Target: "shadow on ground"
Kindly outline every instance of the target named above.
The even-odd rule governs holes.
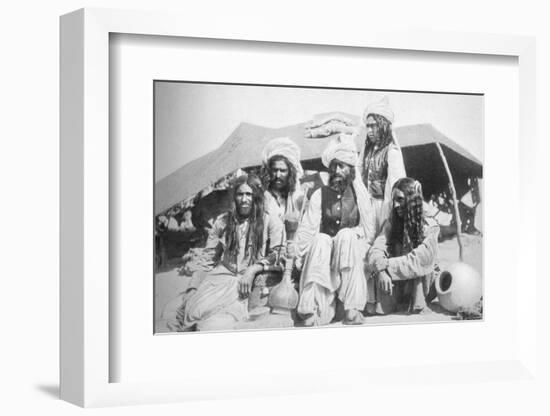
[[[59,399],[59,385],[55,384],[41,384],[39,385],[35,385],[36,390],[37,390],[50,397],[55,399]]]

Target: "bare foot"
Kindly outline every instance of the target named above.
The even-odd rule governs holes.
[[[361,312],[355,309],[349,309],[351,310],[346,310],[345,314],[345,318],[343,322],[344,325],[360,325],[364,323],[364,317]]]
[[[365,312],[367,316],[371,316],[376,314],[376,304],[374,303],[367,303]]]
[[[315,326],[315,315],[313,314],[311,314],[309,315],[303,319],[303,322],[304,326],[309,327]]]
[[[413,307],[409,308],[409,314],[423,314],[427,313],[426,307],[421,305],[414,305]]]

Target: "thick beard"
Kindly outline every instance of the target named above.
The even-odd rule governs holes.
[[[394,212],[395,216],[401,220],[403,220],[404,216],[404,210],[401,211],[401,213],[395,208],[394,207]]]
[[[283,185],[279,187],[276,183],[276,179],[272,179],[270,182],[269,187],[270,191],[279,193],[279,194],[283,196],[287,196],[289,192],[289,188],[288,179]]]
[[[379,135],[372,135],[374,136],[367,137],[367,141],[372,144],[375,145],[378,141],[379,143]]]
[[[334,175],[330,177],[329,182],[329,186],[334,190],[340,193],[344,193],[347,188],[351,185],[352,181],[351,176],[349,176],[343,177]]]
[[[240,220],[244,220],[248,219],[251,215],[253,209],[253,205],[250,205],[246,212],[243,212],[243,209],[239,206],[237,204],[236,210],[237,216]]]

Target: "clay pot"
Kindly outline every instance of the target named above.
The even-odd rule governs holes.
[[[281,266],[268,266],[265,271],[256,276],[251,293],[250,293],[248,301],[248,309],[251,313],[257,308],[267,307],[269,292],[281,281],[283,273]]]
[[[296,308],[298,303],[298,294],[289,278],[283,278],[281,282],[270,291],[268,302],[269,306],[271,306],[273,314],[279,314],[290,315],[292,310]]]
[[[455,313],[462,309],[472,308],[480,299],[482,295],[482,282],[480,274],[472,267],[466,263],[458,262],[452,264],[438,276],[435,282],[435,286],[440,304],[443,308],[451,312]]]

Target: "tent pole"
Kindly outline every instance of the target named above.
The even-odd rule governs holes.
[[[459,259],[462,263],[463,259],[463,247],[462,240],[461,221],[459,213],[457,197],[453,179],[448,163],[441,146],[439,142],[435,142],[439,152],[445,168],[449,181],[449,186],[451,191],[451,195],[453,200],[453,205],[455,214],[455,218],[457,230],[457,240],[459,247]]]

